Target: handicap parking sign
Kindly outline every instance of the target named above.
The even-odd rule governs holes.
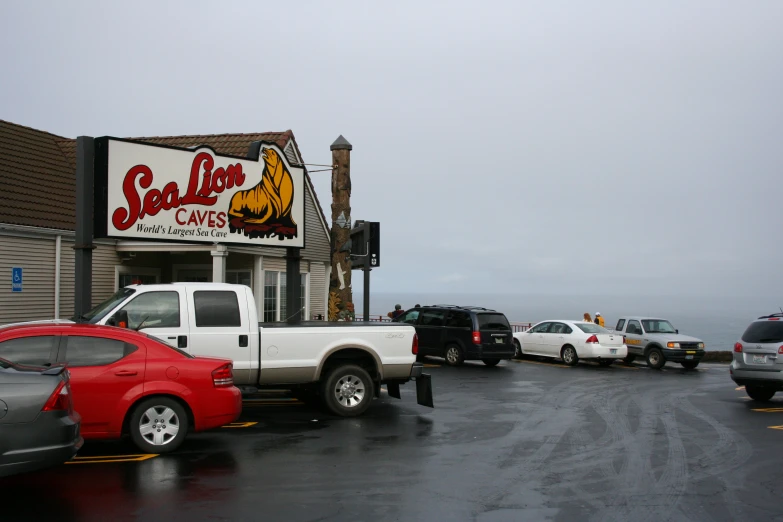
[[[22,292],[23,275],[23,271],[21,267],[12,267],[12,292]]]

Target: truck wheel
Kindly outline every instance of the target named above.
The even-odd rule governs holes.
[[[756,386],[757,385],[746,385],[745,390],[749,397],[755,401],[762,402],[767,402],[774,396],[776,392],[774,389]]]
[[[635,359],[637,357],[634,355],[627,355],[623,360],[623,362],[627,365],[631,365]]]
[[[366,370],[356,365],[344,365],[336,368],[329,373],[323,383],[322,395],[326,407],[334,414],[344,417],[351,417],[360,415],[369,407],[374,396],[374,383]]]
[[[461,350],[457,345],[452,344],[447,346],[444,357],[447,364],[451,366],[459,366],[463,364],[464,360],[464,356]]]
[[[648,351],[646,359],[647,359],[647,365],[651,368],[656,369],[660,369],[664,366],[666,362],[660,349],[656,348],[653,348]]]
[[[496,358],[484,358],[486,359],[482,359],[483,363],[488,366],[492,367],[497,365],[500,361],[500,359]]]
[[[561,356],[565,364],[569,366],[574,366],[578,364],[579,358],[576,351],[574,347],[570,345],[567,345],[562,348]]]
[[[142,452],[150,454],[159,454],[173,452],[183,443],[188,431],[188,418],[185,409],[175,400],[165,397],[154,397],[138,404],[134,409],[129,422],[129,428],[132,441]]]
[[[684,368],[690,370],[694,369],[698,366],[699,362],[700,361],[684,361],[680,363]]]

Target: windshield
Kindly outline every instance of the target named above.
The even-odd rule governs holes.
[[[669,333],[673,334],[677,332],[675,329],[668,321],[664,320],[651,319],[641,320],[644,329],[646,333]]]
[[[75,316],[71,319],[76,322],[87,322],[92,324],[96,324],[107,314],[136,291],[133,289],[127,288],[123,288],[82,316],[78,317]]]
[[[742,341],[748,343],[779,343],[783,342],[783,324],[779,321],[758,321],[750,324],[742,336]]]
[[[575,323],[577,327],[585,333],[594,334],[599,334],[610,333],[609,331],[599,325],[591,323]]]

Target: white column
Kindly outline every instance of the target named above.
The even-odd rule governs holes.
[[[226,264],[228,253],[226,245],[216,245],[216,249],[211,251],[211,255],[213,256],[213,282],[218,283],[224,283],[226,279]]]
[[[325,321],[329,321],[329,298],[330,288],[331,266],[329,263],[324,263],[325,273],[325,280],[324,301],[323,305],[325,310],[324,317]]]
[[[263,259],[263,255],[256,255],[254,261],[254,270],[253,279],[254,283],[253,288],[257,308],[259,316],[259,321],[261,321],[263,317],[263,300],[264,282]]]

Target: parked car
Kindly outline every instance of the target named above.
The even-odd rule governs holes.
[[[503,313],[485,308],[472,306],[434,305],[411,309],[395,318],[393,322],[408,324],[414,326],[418,337],[420,359],[427,355],[443,357],[448,365],[459,366],[466,360],[480,360],[489,366],[494,366],[504,359],[511,359],[514,354],[514,346],[512,340],[512,330],[506,317]]]
[[[15,362],[44,366],[66,364],[70,375],[70,390],[74,407],[82,416],[81,433],[85,439],[116,439],[127,433],[139,449],[146,453],[164,453],[177,450],[190,430],[196,432],[218,427],[237,420],[242,410],[241,393],[233,384],[231,360],[195,357],[143,333],[126,329],[94,325],[53,323],[0,327],[0,357]]]
[[[36,470],[60,464],[71,459],[83,445],[83,439],[80,433],[80,415],[74,411],[68,372],[63,366],[47,368],[20,366],[0,358],[0,477]]]
[[[762,402],[769,401],[777,391],[783,390],[783,314],[779,313],[760,317],[748,326],[739,341],[735,343],[733,352],[733,360],[730,366],[730,374],[733,381],[739,385],[744,385],[747,394],[751,399]]]
[[[361,415],[380,393],[381,385],[385,383],[390,396],[400,399],[399,386],[415,379],[418,404],[433,407],[430,377],[416,361],[417,341],[415,329],[407,325],[388,323],[355,323],[315,321],[292,325],[285,323],[259,323],[255,296],[246,285],[215,283],[176,283],[148,285],[132,285],[122,289],[79,319],[92,324],[119,325],[118,314],[125,312],[128,326],[170,343],[193,355],[223,357],[234,361],[234,383],[251,390],[266,388],[292,388],[299,397],[322,401],[333,414],[348,417]]]
[[[610,366],[617,358],[624,358],[627,354],[627,349],[623,341],[622,335],[615,334],[594,323],[579,321],[557,320],[550,320],[540,322],[524,332],[514,333],[515,345],[520,355],[535,355],[562,359],[568,365],[572,366],[577,364],[580,359],[595,360],[602,366]]]
[[[705,352],[705,345],[703,341],[697,338],[681,334],[672,325],[668,320],[651,317],[625,317],[619,319],[615,328],[615,332],[624,336],[628,351],[625,361],[628,365],[637,357],[644,357],[649,367],[655,369],[661,369],[668,361],[680,363],[685,369],[693,369],[697,367]]]

